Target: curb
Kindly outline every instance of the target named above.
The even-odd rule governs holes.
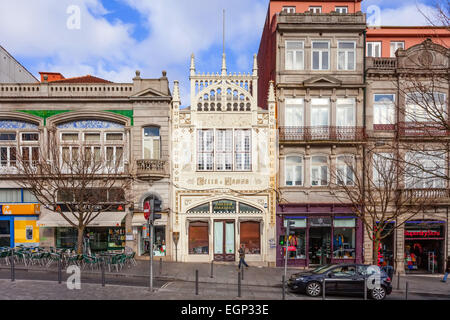
[[[425,296],[438,297],[446,298],[450,300],[450,296],[449,294],[435,293],[420,292],[414,291],[408,291],[408,294],[412,294]],[[402,294],[406,294],[406,292],[402,290],[393,290],[392,293]]]

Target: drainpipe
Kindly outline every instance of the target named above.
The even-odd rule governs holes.
[[[363,52],[363,80],[364,84],[363,91],[363,126],[364,134],[366,134],[366,106],[367,102],[366,73],[366,40],[367,42],[366,29],[363,32],[364,41]],[[363,175],[362,179],[363,187],[363,204],[364,204],[362,209],[363,219],[365,215],[365,196],[366,174],[366,146],[367,145],[363,144],[363,159],[362,157],[363,165]],[[364,264],[365,262],[364,241],[365,227],[363,223],[363,245],[362,249],[363,253],[362,260]]]

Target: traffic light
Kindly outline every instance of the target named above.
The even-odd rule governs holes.
[[[292,235],[296,233],[295,232],[290,230],[290,227],[295,224],[295,221],[291,220],[287,220],[287,230],[286,234],[288,235]]]
[[[150,202],[150,219],[149,219],[152,224],[156,219],[161,219],[161,214],[155,213],[161,211],[161,206],[162,202],[160,200],[156,199],[152,199]]]

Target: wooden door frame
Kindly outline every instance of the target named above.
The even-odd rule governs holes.
[[[213,219],[213,252],[214,258],[213,256],[214,261],[225,261],[232,262],[236,261],[236,222],[235,220],[227,219]],[[216,254],[214,253],[215,245],[215,223],[217,222],[222,222],[223,232],[223,254]],[[226,245],[226,224],[228,223],[233,223],[234,229],[234,237],[233,241],[234,249],[234,253],[232,254],[227,254],[225,249]],[[217,257],[222,257],[218,260]]]

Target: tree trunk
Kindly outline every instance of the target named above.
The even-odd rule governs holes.
[[[375,237],[374,241],[373,242],[373,265],[378,265],[378,252],[380,241],[379,237]]]
[[[83,254],[83,246],[84,230],[84,226],[79,226],[78,229],[77,246],[77,254]]]

